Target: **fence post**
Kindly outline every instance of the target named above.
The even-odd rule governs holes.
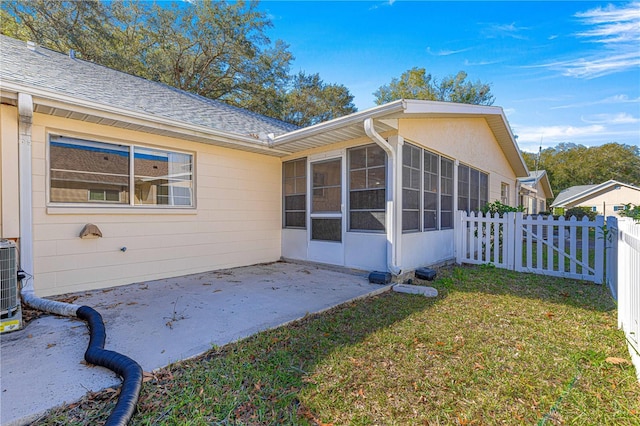
[[[454,225],[455,242],[455,246],[456,264],[462,264],[462,260],[463,258],[462,254],[463,250],[463,240],[462,235],[466,227],[463,218],[464,211],[460,210],[456,212],[456,218],[457,222],[455,227]]]
[[[606,217],[606,223],[607,233],[605,241],[605,268],[605,281],[607,284],[614,300],[618,301],[618,277],[617,279],[618,271],[617,267],[618,259],[618,223],[617,218],[613,216]]]
[[[598,284],[603,284],[604,282],[605,249],[605,225],[604,216],[598,215],[595,221],[595,249],[594,282]]]
[[[507,269],[511,270],[515,270],[515,258],[517,249],[516,248],[518,245],[516,241],[516,213],[512,212],[508,212],[506,215],[506,219],[504,223],[504,228],[503,232],[506,255],[506,263]],[[521,243],[520,245],[520,251],[521,249]]]

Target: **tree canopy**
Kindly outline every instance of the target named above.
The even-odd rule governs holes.
[[[609,143],[599,146],[588,147],[569,143],[561,143],[555,147],[543,149],[540,153],[540,157],[537,169],[547,171],[551,186],[555,194],[571,186],[599,184],[611,179],[636,186],[640,185],[640,147],[615,143]],[[536,170],[536,162],[538,154],[522,152],[524,160],[530,170]]]
[[[172,3],[137,1],[65,1],[34,0],[27,2],[2,2],[0,24],[2,33],[19,39],[32,41],[62,53],[73,49],[79,58],[162,83],[266,115],[299,124],[313,123],[354,111],[353,98],[344,86],[326,84],[316,75],[289,75],[289,68],[293,57],[282,40],[271,42],[266,33],[272,24],[267,15],[258,10],[256,2],[239,1],[230,3],[199,0]],[[303,94],[308,98],[308,102],[302,102]]]
[[[467,80],[468,74],[461,70],[455,75],[447,76],[440,80],[433,78],[431,74],[427,74],[425,68],[415,67],[406,71],[398,78],[393,78],[390,83],[382,86],[374,93],[376,104],[381,105],[399,99],[418,99],[484,105],[492,105],[495,97],[490,93],[491,85],[478,81],[474,83]]]
[[[327,84],[323,82],[318,74],[307,75],[301,72],[292,79],[292,86],[285,96],[283,110],[283,120],[302,127],[311,125],[356,112],[353,102],[353,97],[345,86],[337,84]]]

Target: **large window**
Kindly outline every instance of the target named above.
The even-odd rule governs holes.
[[[403,166],[402,181],[403,193],[402,198],[403,210],[402,227],[403,231],[420,231],[420,204],[421,172],[421,163],[422,149],[409,144],[404,144],[403,149]]]
[[[349,158],[349,228],[352,231],[385,231],[386,183],[386,155],[383,149],[376,145],[363,146],[348,150]]]
[[[90,141],[60,136],[50,136],[50,201],[54,203],[74,203],[175,206],[193,206],[193,156],[189,154],[133,146]]]
[[[440,218],[440,229],[451,229],[453,226],[453,205],[454,187],[453,189],[454,181],[454,163],[452,160],[442,157],[441,160],[441,195]]]
[[[299,228],[306,228],[306,188],[307,184],[306,175],[306,158],[290,161],[283,163],[283,183],[284,205],[284,227]]]
[[[458,165],[458,209],[469,212],[473,211],[477,212],[488,203],[488,174],[482,172],[478,170],[465,165]]]
[[[454,161],[406,143],[403,147],[403,212],[402,223],[404,232],[426,231],[451,228],[453,224],[453,203]]]

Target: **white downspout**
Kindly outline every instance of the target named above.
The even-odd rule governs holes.
[[[388,192],[386,204],[386,228],[388,251],[387,249],[388,269],[393,274],[398,276],[402,272],[399,263],[399,243],[395,204],[398,179],[399,175],[398,170],[396,149],[379,134],[375,131],[372,117],[364,119],[364,129],[367,136],[387,153],[389,160],[388,162],[391,166],[391,181],[388,187]]]
[[[65,316],[75,316],[79,305],[64,303],[41,298],[35,295],[33,280],[33,251],[32,180],[32,169],[31,138],[33,114],[33,102],[31,94],[18,93],[19,130],[18,134],[19,152],[19,218],[20,236],[19,240],[20,252],[20,268],[27,273],[29,278],[23,279],[21,292],[22,300],[28,305],[37,309]]]

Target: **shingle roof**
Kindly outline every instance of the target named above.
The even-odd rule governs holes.
[[[640,188],[633,185],[627,184],[614,180],[609,180],[603,183],[594,185],[588,185],[574,186],[566,189],[560,192],[552,204],[551,207],[562,207],[569,202],[569,203],[573,203],[579,200],[593,196],[594,193],[612,188],[616,188],[622,186],[636,190],[640,192]]]
[[[567,200],[577,195],[590,190],[600,185],[580,185],[578,186],[574,186],[566,189],[560,192],[554,201],[552,205],[555,206],[561,205]]]
[[[517,179],[522,183],[526,184],[537,183],[537,181],[543,177],[546,172],[545,170],[538,170],[534,171],[529,171],[529,177],[519,178]]]
[[[296,126],[220,102],[174,88],[161,83],[151,81],[79,59],[41,47],[34,50],[28,48],[27,43],[0,34],[0,81],[19,83],[59,93],[68,96],[100,104],[113,106],[125,110],[141,112],[190,124],[204,126],[221,131],[243,135],[274,133],[278,135],[297,129]]]

